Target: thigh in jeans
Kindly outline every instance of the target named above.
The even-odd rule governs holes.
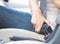
[[[0,27],[13,28],[14,28],[27,29],[27,30],[34,31],[34,29],[31,23],[31,15],[28,13],[21,12],[17,11],[4,7],[0,6]]]

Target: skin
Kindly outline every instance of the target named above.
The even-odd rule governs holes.
[[[56,6],[56,7],[60,9],[60,0],[52,0],[52,1]]]
[[[46,19],[43,17],[41,10],[39,7],[38,2],[40,0],[29,0],[29,5],[33,15],[32,14],[31,23],[32,23],[34,27],[36,32],[39,33],[44,22],[46,22],[49,26],[50,24],[50,22]],[[60,9],[60,0],[52,0],[52,1],[56,6],[56,7]]]
[[[32,23],[34,27],[36,32],[39,33],[44,22],[46,22],[49,26],[49,21],[48,23],[47,19],[44,18],[40,9],[38,2],[40,0],[29,0],[29,5],[33,15],[32,14],[31,23]]]

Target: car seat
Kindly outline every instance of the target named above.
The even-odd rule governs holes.
[[[25,37],[25,39],[28,40],[37,41],[42,42],[46,44],[60,44],[60,14],[57,19],[57,26],[55,30],[47,40],[44,40],[43,38],[44,36],[36,33],[25,30],[21,29],[22,30],[16,29],[0,29],[0,39],[4,40],[5,42],[6,43],[11,42],[10,39],[10,37],[16,36],[14,37],[18,36],[16,37],[20,37],[24,38]],[[28,39],[26,39],[26,38],[30,38]],[[20,41],[21,41],[21,40],[20,39]]]
[[[4,40],[4,43],[7,43],[12,41],[12,38],[16,37],[14,38],[18,37],[16,38],[25,38],[22,40],[28,40],[37,41],[35,42],[39,41],[38,43],[40,44],[39,42],[43,42],[41,43],[48,44],[60,44],[60,15],[58,16],[56,22],[57,20],[57,25],[54,32],[50,35],[50,37],[46,40],[42,39],[44,38],[44,36],[36,33],[25,30],[21,29],[22,30],[16,29],[10,29],[12,28],[8,29],[1,29],[0,32],[0,38],[3,42]],[[20,41],[21,41],[21,40],[20,39]],[[1,42],[1,44],[2,44],[2,43]]]

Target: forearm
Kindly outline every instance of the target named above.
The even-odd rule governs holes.
[[[42,17],[42,15],[41,11],[39,7],[38,0],[30,0],[29,3],[30,8],[34,16],[35,15],[41,15]]]
[[[56,7],[60,9],[60,0],[52,0],[53,2],[56,6]]]
[[[29,0],[30,9],[31,9],[33,15],[32,16],[31,23],[32,23],[34,27],[36,32],[39,33],[41,29],[44,22],[47,22],[45,23],[50,24],[48,22],[43,16],[39,6],[38,0]]]

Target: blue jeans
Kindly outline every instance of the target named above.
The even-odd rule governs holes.
[[[34,33],[34,28],[31,23],[31,17],[30,13],[26,13],[19,11],[21,12],[17,11],[16,11],[6,7],[0,6],[0,28],[5,28],[3,27],[8,28],[13,28],[26,29],[30,31],[33,31]]]

